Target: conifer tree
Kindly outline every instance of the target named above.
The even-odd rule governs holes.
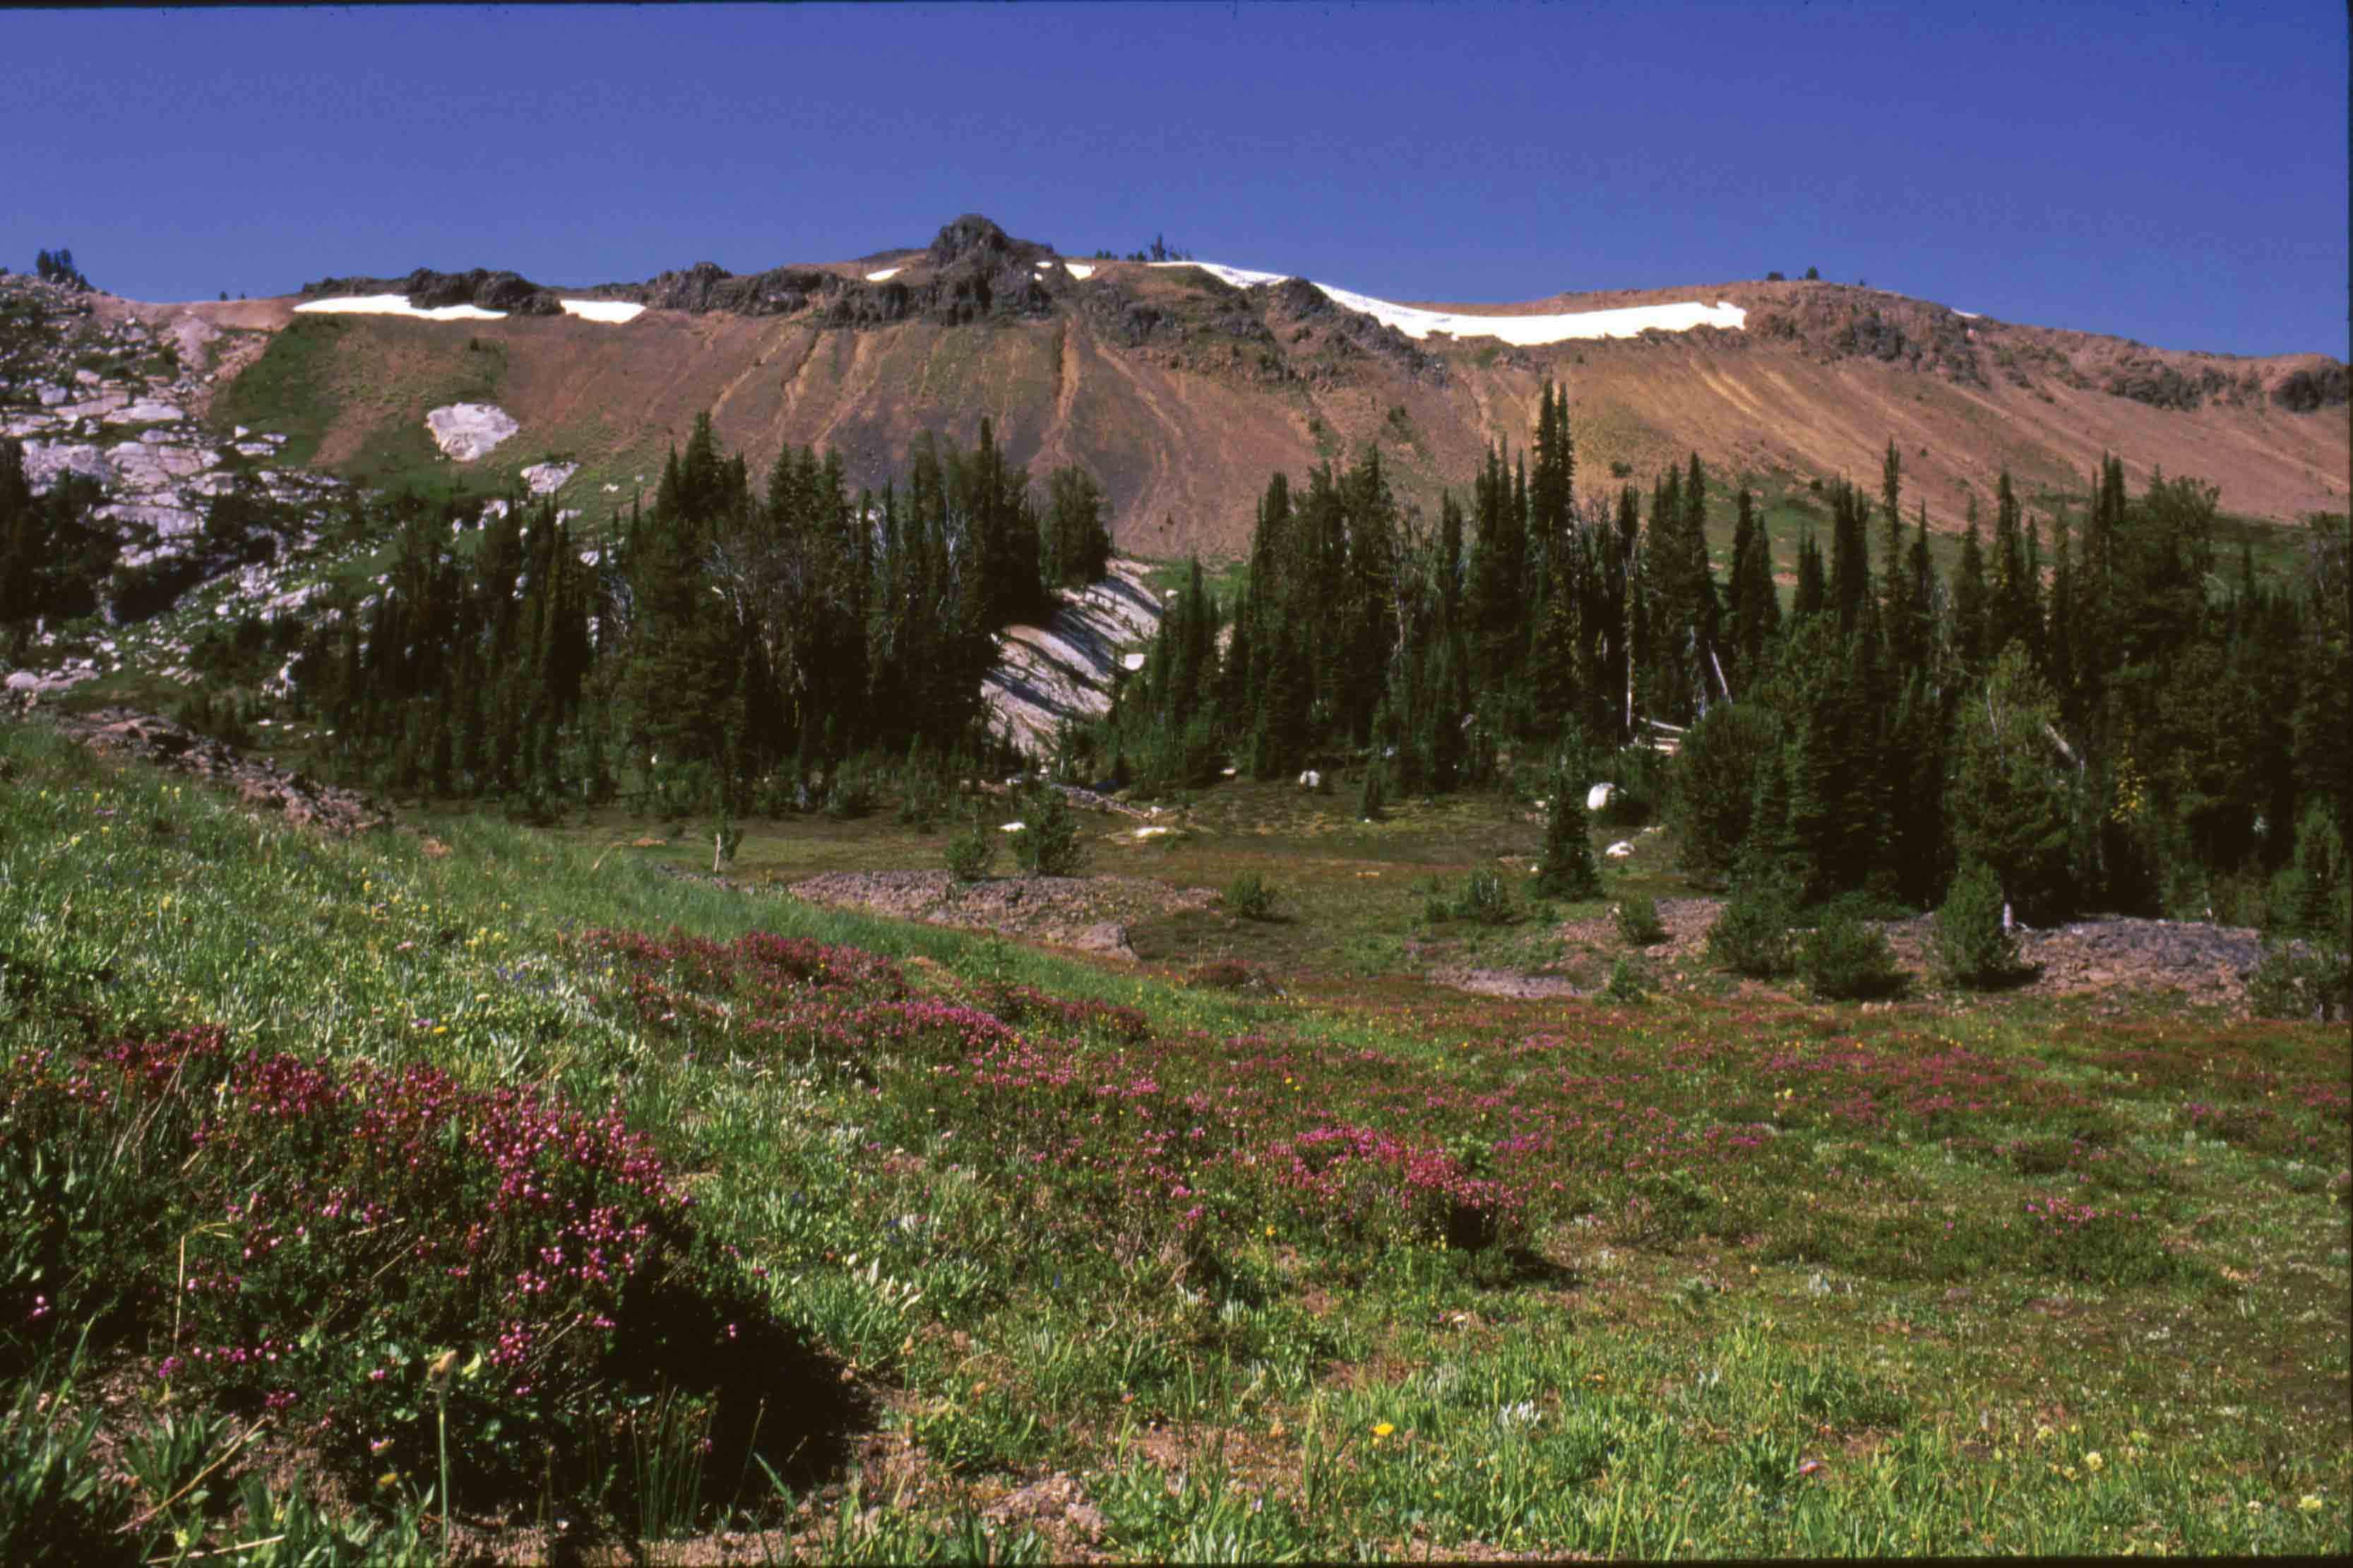
[[[1951,645],[1955,662],[1964,680],[1974,679],[1983,671],[1988,658],[1989,600],[1975,495],[1969,497],[1966,528],[1953,595]]]
[[[1796,586],[1791,609],[1792,619],[1800,619],[1824,612],[1829,603],[1822,555],[1810,530],[1800,537]]]
[[[1603,887],[1591,847],[1584,794],[1587,784],[1580,769],[1573,772],[1566,756],[1555,763],[1549,780],[1546,835],[1535,881],[1536,890],[1545,897],[1576,900],[1599,898]]]

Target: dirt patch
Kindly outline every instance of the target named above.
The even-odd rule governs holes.
[[[1578,996],[1588,994],[1569,979],[1504,969],[1477,968],[1444,968],[1431,971],[1431,978],[1435,983],[1477,994],[1523,1000],[1557,999]]]
[[[2013,989],[2017,994],[2052,996],[2113,993],[2147,995],[2177,992],[2198,1003],[2242,1005],[2248,982],[2263,957],[2263,941],[2258,931],[2207,923],[2111,916],[2018,933],[2021,958],[2031,973]],[[1556,998],[1588,994],[1619,954],[1642,958],[1656,983],[1669,985],[1706,973],[1705,935],[1723,906],[1717,898],[1661,900],[1657,905],[1667,940],[1639,950],[1627,947],[1609,915],[1566,922],[1558,927],[1567,974],[1533,973],[1504,969],[1442,968],[1430,973],[1434,982],[1475,994],[1514,998]],[[1933,914],[1881,925],[1897,961],[1919,983],[1934,984]]]
[[[2052,995],[2115,992],[2147,994],[2179,990],[2197,1001],[2242,1005],[2247,982],[2263,956],[2261,934],[2253,929],[2128,917],[2106,917],[2045,930],[2020,931],[2021,958],[2035,973],[2018,988],[2026,994]],[[1925,915],[1883,928],[1901,963],[1921,973],[1932,970],[1933,917]]]
[[[109,708],[77,715],[26,709],[19,717],[37,717],[100,754],[139,761],[233,789],[248,806],[284,816],[295,824],[343,837],[391,824],[390,809],[356,792],[321,784],[303,775],[250,757],[169,720],[124,709]]]
[[[833,872],[788,885],[785,891],[811,902],[970,930],[987,930],[1132,962],[1136,958],[1126,933],[1130,924],[1157,916],[1210,908],[1219,896],[1212,889],[1174,887],[1146,879],[1126,877],[996,879],[958,886],[947,871]]]

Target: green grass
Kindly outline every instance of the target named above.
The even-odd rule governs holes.
[[[308,465],[343,407],[339,369],[343,337],[351,331],[351,322],[330,316],[300,317],[271,337],[263,353],[216,395],[211,410],[212,423],[225,432],[237,425],[284,434],[288,438],[280,454],[285,463]]]
[[[554,837],[463,817],[347,844],[250,819],[224,799],[17,727],[0,728],[0,1200],[11,1207],[0,1341],[12,1475],[0,1511],[68,1495],[108,1530],[164,1500],[91,1460],[79,1419],[174,1486],[256,1422],[268,1462],[237,1458],[165,1510],[164,1558],[288,1529],[374,1531],[387,1557],[439,1551],[436,1386],[448,1388],[453,1491],[467,1520],[598,1519],[620,1537],[756,1525],[773,1556],[1233,1559],[1515,1552],[1637,1555],[2347,1551],[2353,1462],[2348,1411],[2348,1045],[2342,1031],[2181,1012],[2118,1019],[2047,1004],[1865,1009],[1662,994],[1636,1006],[1493,1002],[1389,978],[1259,996],[652,874],[613,821]],[[396,1229],[240,1264],[243,1286],[191,1293],[267,1194],[289,1205],[344,1157],[296,1111],[260,1113],[246,1051],[296,1058],[345,1085],[429,1071],[459,1100],[526,1087],[634,1129],[684,1192],[667,1272],[615,1314],[686,1338],[704,1303],[760,1349],[706,1374],[584,1385],[590,1420],[549,1446],[605,1444],[559,1486],[494,1474],[501,1433],[553,1415],[482,1370],[502,1319],[426,1318],[464,1290],[351,1278]],[[1470,824],[1354,827],[1293,795],[1238,789],[1200,805],[1257,857],[1186,847],[1211,887],[1254,865],[1311,929],[1366,860],[1458,880],[1443,846]],[[306,1369],[282,1417],[261,1405],[280,1373],[158,1372],[177,1321],[229,1323],[244,1291],[290,1287],[270,1324]],[[772,1355],[803,1379],[791,1441],[699,1425]],[[793,826],[744,847],[772,868],[877,859],[876,824]],[[203,1058],[125,1079],[110,1047],[216,1028],[234,1058]],[[307,1435],[320,1398],[370,1410],[382,1457]],[[723,945],[757,930],[865,953]],[[374,1223],[475,1199],[434,1187]],[[1071,1506],[1005,1510],[1015,1490],[1053,1486]],[[383,1304],[354,1333],[329,1316],[346,1300]],[[1535,832],[1500,810],[1476,835]]]

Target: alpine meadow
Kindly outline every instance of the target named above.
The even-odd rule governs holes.
[[[526,36],[543,56],[528,82],[417,67],[417,106],[353,88],[354,125],[454,171],[416,116],[478,117],[490,192],[378,225],[411,175],[323,152],[361,184],[331,250],[256,195],[245,237],[170,205],[144,243],[47,180],[30,271],[0,270],[0,1562],[426,1565],[2353,1553],[2353,414],[2342,341],[2211,353],[2000,318],[2076,290],[2080,320],[2194,320],[2169,290],[2205,264],[2112,215],[2151,168],[2195,200],[2284,203],[2305,174],[2235,192],[2107,86],[2007,282],[1900,181],[1883,188],[1905,242],[1865,242],[1815,171],[1759,165],[1756,200],[1695,174],[1734,108],[1783,140],[1832,129],[1881,177],[1854,111],[1778,102],[1694,63],[1722,98],[1672,113],[1627,84],[1625,166],[1571,174],[1493,140],[1548,124],[1514,90],[1427,87],[1428,121],[1393,93],[1407,34],[1499,28],[1566,49],[1560,18],[1535,8],[1355,16],[924,7],[663,15],[663,46],[709,62],[706,100],[789,62],[808,103],[741,110],[777,144],[832,150],[761,195],[807,210],[757,231],[684,163],[639,163],[652,121],[700,138],[705,101],[624,83],[584,40],[645,52],[654,25],[593,12],[444,14],[452,47]],[[280,68],[333,37],[427,59],[400,14],[0,21],[26,45],[171,37],[193,68],[240,40]],[[1888,17],[1733,24],[1773,69],[1794,38],[1866,68],[1947,68]],[[766,245],[755,268],[635,262],[671,203],[707,205],[731,247]],[[2260,79],[2282,19],[2215,34],[2159,18],[2118,47],[2157,72],[2158,39],[2201,39]],[[1831,279],[1982,265],[1982,310]],[[329,111],[184,103],[194,147]],[[1594,16],[1639,82],[1674,53],[1653,20]],[[950,58],[1008,72],[1004,101],[940,115]],[[1519,256],[1521,229],[1556,258],[1509,303],[1466,304]],[[1999,66],[1980,87],[2039,126],[2047,68]],[[608,235],[554,216],[593,157]],[[1356,137],[1328,193],[1251,150],[1322,157]],[[377,251],[459,247],[467,266],[390,270]],[[218,248],[254,297],[175,278]],[[2008,132],[1954,167],[2020,180]],[[1027,228],[1158,231],[1065,251]],[[1626,218],[1619,180],[1651,170],[1652,221]],[[1376,238],[1336,204],[1392,204]]]

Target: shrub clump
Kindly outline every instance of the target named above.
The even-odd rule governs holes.
[[[1807,982],[1817,995],[1831,999],[1853,1000],[1891,994],[1904,989],[1905,975],[1896,963],[1883,933],[1849,909],[1834,904],[1823,911],[1817,926],[1803,941],[1799,963]]]
[[[1022,802],[1024,830],[1014,836],[1014,856],[1023,874],[1029,877],[1077,875],[1083,867],[1085,852],[1077,818],[1060,792],[1046,784],[1027,790]]]
[[[1243,872],[1230,881],[1222,895],[1221,901],[1226,910],[1242,919],[1256,921],[1267,921],[1274,919],[1275,892],[1258,872]]]
[[[1615,907],[1613,915],[1618,933],[1631,947],[1645,948],[1663,942],[1668,934],[1661,919],[1655,899],[1646,896],[1623,898]]]
[[[2266,942],[2263,958],[2248,982],[2247,994],[2250,1009],[2258,1017],[2329,1022],[2345,1020],[2353,994],[2353,966],[2345,949],[2312,942]]]
[[[2010,982],[2022,972],[2017,940],[2003,923],[2003,900],[1997,873],[1981,861],[1972,861],[1960,871],[1936,912],[1932,944],[1937,973],[1949,984],[1977,989],[1990,989]]]
[[[1736,885],[1705,937],[1709,960],[1717,966],[1746,977],[1767,979],[1788,975],[1796,968],[1796,956],[1789,931],[1795,903],[1784,886],[1768,879],[1753,878]]]
[[[617,1388],[642,1387],[673,1355],[718,1353],[697,1341],[748,1318],[691,1225],[692,1200],[643,1133],[626,1125],[617,1107],[592,1110],[537,1090],[470,1089],[430,1066],[341,1065],[237,1047],[210,1028],[118,1042],[86,1057],[20,1057],[0,1079],[0,1119],[52,1161],[0,1163],[9,1206],[45,1200],[59,1211],[87,1199],[58,1185],[69,1147],[111,1146],[123,1152],[106,1182],[142,1192],[152,1217],[140,1227],[66,1226],[42,1269],[59,1321],[106,1309],[97,1293],[134,1279],[130,1301],[166,1339],[155,1375],[237,1409],[285,1414],[355,1476],[396,1464],[424,1474],[434,1458],[433,1428],[414,1414],[428,1404],[428,1366],[444,1349],[459,1351],[447,1391],[451,1465],[482,1498],[595,1464],[598,1424]]]
[[[960,884],[976,882],[987,878],[997,847],[997,833],[976,816],[962,832],[951,837],[944,848],[944,858],[954,879]]]
[[[1598,898],[1603,890],[1599,872],[1591,848],[1587,812],[1573,773],[1565,766],[1556,766],[1550,777],[1546,837],[1535,884],[1538,891],[1549,899],[1581,900]]]
[[[1620,956],[1614,963],[1604,992],[1611,1000],[1623,1003],[1633,1003],[1642,1001],[1649,992],[1648,978],[1641,965],[1630,956]]]
[[[1522,918],[1524,912],[1505,881],[1493,870],[1482,868],[1471,873],[1461,895],[1447,910],[1450,918],[1478,925],[1497,926],[1511,924]]]

